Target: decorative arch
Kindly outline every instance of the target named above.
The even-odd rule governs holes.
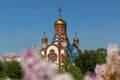
[[[61,55],[61,61],[62,63],[65,58],[65,50],[63,49],[60,51]]]
[[[51,61],[54,62],[58,62],[59,60],[59,51],[58,47],[54,45],[50,45],[47,49],[46,52],[46,56],[47,54],[46,59]]]
[[[48,60],[53,61],[51,62],[56,62],[57,60],[57,55],[53,49],[49,51],[51,52],[48,54]]]
[[[42,50],[41,53],[42,56],[45,56],[45,51]]]

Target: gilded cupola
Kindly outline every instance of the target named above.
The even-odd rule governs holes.
[[[47,43],[48,40],[45,34],[47,33],[45,31],[44,33],[44,37],[43,35],[42,41],[43,43]]]
[[[75,38],[73,39],[74,43],[78,48],[79,46],[79,39],[77,37],[77,33],[75,33]]]
[[[67,24],[66,21],[65,21],[61,18],[59,18],[56,22],[55,20],[54,26],[58,26],[61,25],[65,27],[66,27]]]
[[[78,41],[80,40],[76,37],[75,36],[74,41]]]
[[[65,27],[66,27],[67,24],[65,20],[62,19],[62,15],[60,14],[62,14],[62,10],[60,6],[58,10],[59,12],[59,16],[60,18],[59,19],[55,21],[54,26],[58,26],[61,25]]]
[[[73,39],[75,43],[76,41],[79,42],[79,39],[77,37],[77,33],[75,33],[75,38]]]

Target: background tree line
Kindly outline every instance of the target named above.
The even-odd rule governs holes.
[[[14,61],[4,62],[0,61],[0,78],[6,78],[7,77],[15,79],[22,79],[23,77],[23,72],[21,67],[19,63],[20,62]]]
[[[75,57],[74,62],[71,63],[69,60],[65,60],[63,65],[62,66],[61,72],[62,71],[63,72],[67,72],[71,74],[74,78],[76,80],[83,80],[83,78],[84,74],[90,71],[90,72],[94,71],[96,64],[102,64],[106,62],[106,49],[102,48],[99,48],[95,50],[84,50],[83,52],[79,53],[79,56]]]

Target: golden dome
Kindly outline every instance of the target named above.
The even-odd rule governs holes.
[[[44,34],[44,38],[43,36],[42,40],[47,40],[46,33],[45,31]]]
[[[74,41],[78,41],[80,40],[76,37],[75,36]]]
[[[67,36],[65,35],[62,36],[63,39],[67,39]]]
[[[47,40],[47,37],[44,36],[42,39],[43,40]]]
[[[54,26],[62,25],[66,27],[66,21],[65,21],[61,18],[59,18],[56,22],[55,20]]]

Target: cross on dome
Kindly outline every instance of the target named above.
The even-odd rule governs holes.
[[[60,6],[59,9],[58,8],[60,19],[62,16],[62,11],[63,11]]]
[[[77,32],[75,32],[75,37],[77,37]]]
[[[44,38],[46,36],[46,32],[44,30]]]

